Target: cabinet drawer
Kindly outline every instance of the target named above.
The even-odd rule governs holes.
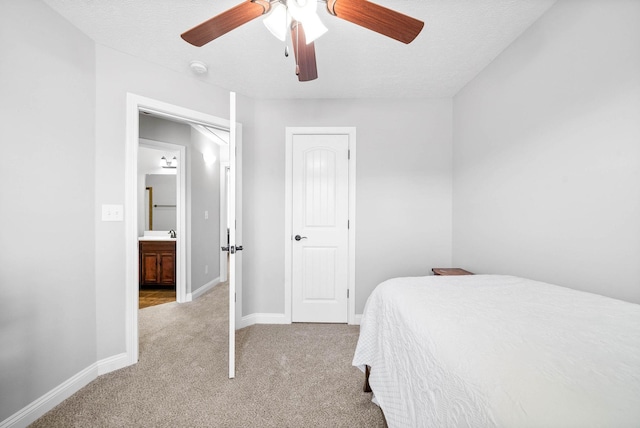
[[[175,252],[175,248],[176,242],[174,241],[139,241],[139,245],[140,251],[144,252],[149,251],[171,251]]]

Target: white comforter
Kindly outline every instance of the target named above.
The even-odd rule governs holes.
[[[475,275],[476,276],[398,278],[381,283],[369,297],[362,320],[360,336],[353,362],[358,367],[371,366],[370,385],[390,427],[613,427],[640,427],[640,306],[600,296],[511,276]]]

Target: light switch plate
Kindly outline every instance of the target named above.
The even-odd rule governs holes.
[[[123,205],[108,205],[102,204],[102,221],[123,221]]]

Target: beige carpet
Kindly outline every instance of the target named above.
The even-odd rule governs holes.
[[[140,310],[140,359],[138,364],[100,377],[35,422],[34,427],[386,427],[381,410],[370,401],[371,395],[362,392],[363,374],[350,365],[359,332],[358,326],[313,324],[273,325],[256,325],[237,331],[236,379],[228,380],[227,347],[227,309],[228,287],[222,284],[196,301],[185,304],[170,303]]]

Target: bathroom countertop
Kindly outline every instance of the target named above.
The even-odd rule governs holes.
[[[175,241],[178,239],[176,238],[172,238],[168,236],[167,237],[161,236],[141,236],[143,237],[138,237],[138,241]]]

